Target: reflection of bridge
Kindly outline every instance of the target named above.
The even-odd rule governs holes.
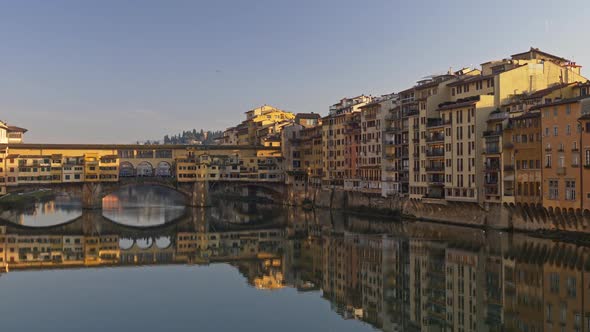
[[[51,188],[64,192],[81,194],[84,208],[100,208],[103,197],[125,186],[140,184],[163,186],[181,192],[187,199],[187,206],[209,206],[209,190],[217,188],[227,192],[229,187],[235,187],[234,192],[244,193],[259,192],[269,197],[280,200],[284,197],[284,188],[282,160],[280,149],[272,147],[247,146],[125,145],[16,144],[14,145],[0,145],[0,159],[6,164],[0,168],[0,193],[20,191],[36,188]],[[219,186],[213,185],[222,182]]]
[[[210,209],[194,209],[176,222],[159,226],[144,228],[131,227],[111,222],[97,211],[87,211],[79,218],[66,224],[50,227],[36,228],[7,223],[0,224],[0,268],[6,261],[11,268],[46,267],[63,267],[81,265],[113,265],[160,264],[242,259],[275,256],[279,253],[284,233],[280,220],[270,221],[262,225],[246,227],[212,219]]]

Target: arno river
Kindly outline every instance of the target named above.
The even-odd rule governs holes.
[[[174,192],[151,187],[136,187],[105,197],[103,211],[82,212],[78,201],[62,196],[13,211],[2,211],[0,229],[0,331],[375,331],[587,331],[590,326],[590,253],[588,248],[524,235],[420,222],[382,220],[342,214],[325,210],[306,211],[259,204],[216,200],[213,207],[205,209],[186,208]]]

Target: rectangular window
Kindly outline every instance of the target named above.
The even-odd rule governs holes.
[[[558,189],[558,180],[549,180],[549,199],[552,200],[557,200],[559,196]],[[557,278],[559,278],[558,275]],[[557,283],[559,282],[558,280]]]
[[[569,201],[575,201],[576,199],[576,185],[575,181],[571,180],[573,181],[565,181],[566,188],[565,195],[566,195],[565,199]]]

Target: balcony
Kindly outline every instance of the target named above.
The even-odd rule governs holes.
[[[427,181],[429,185],[442,186],[444,185],[444,176],[441,176],[433,175],[428,177]]]
[[[414,138],[413,137],[412,142],[418,144],[420,142],[419,138]]]
[[[444,153],[444,149],[433,149],[429,150],[426,150],[426,156],[429,157],[444,157],[445,151]]]
[[[417,109],[413,109],[411,110],[403,111],[402,114],[403,117],[407,117],[417,115],[419,114],[419,111]]]
[[[562,147],[560,147],[556,150],[559,152],[564,152],[564,148]]]
[[[512,142],[508,142],[506,143],[505,143],[503,147],[505,148],[503,149],[512,149],[514,148],[514,144]]]
[[[419,124],[415,124],[411,127],[415,130],[418,130],[419,128]]]
[[[430,118],[428,119],[427,120],[427,128],[431,128],[444,126],[452,124],[449,122],[451,121],[443,121],[443,119],[435,118]]]
[[[578,153],[580,151],[579,148],[572,148],[571,152],[572,151],[574,153]]]
[[[400,127],[393,126],[388,128],[387,129],[386,127],[385,132],[392,133],[398,133],[402,131],[402,128]]]
[[[566,175],[566,168],[564,167],[558,167],[556,171],[556,174],[559,175]]]
[[[502,131],[484,131],[483,133],[483,137],[487,137],[500,136],[502,135]]]
[[[498,154],[500,153],[500,149],[497,147],[489,147],[485,149],[484,150],[484,154]]]
[[[484,181],[484,186],[491,186],[495,187],[498,186],[498,180],[496,179],[488,179]]]
[[[514,171],[514,165],[505,165],[504,167],[504,171],[506,172],[510,172]]]
[[[500,170],[500,166],[499,164],[491,163],[489,164],[485,164],[484,167],[486,172],[498,172]]]
[[[426,167],[426,172],[438,172],[436,173],[444,172],[445,168],[444,166],[440,165],[431,165]]]
[[[396,114],[389,114],[385,116],[385,120],[389,121],[393,121],[400,120],[400,117]]]
[[[506,112],[494,112],[489,115],[488,120],[503,120],[508,118],[508,113]]]
[[[430,143],[437,142],[444,142],[444,134],[433,134],[435,135],[430,135],[430,136],[426,138],[426,142]]]

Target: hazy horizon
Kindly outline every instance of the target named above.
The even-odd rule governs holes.
[[[245,111],[264,104],[269,104],[291,112],[312,112],[326,114],[329,106],[342,98],[362,94],[380,95],[408,88],[425,76],[467,66],[478,67],[480,63],[528,50],[531,46],[575,61],[582,65],[590,65],[589,48],[582,38],[590,26],[583,10],[569,10],[587,7],[587,2],[578,0],[568,3],[568,7],[546,0],[526,2],[497,1],[478,5],[470,1],[431,2],[351,1],[206,1],[116,1],[84,2],[59,0],[4,2],[0,14],[0,33],[4,42],[1,62],[3,77],[0,84],[0,119],[14,125],[27,128],[26,143],[131,143],[138,140],[157,139],[189,129],[222,130],[243,120]]]

